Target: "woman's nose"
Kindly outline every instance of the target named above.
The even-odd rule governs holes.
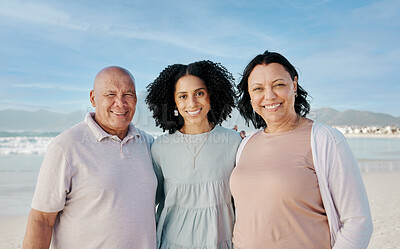
[[[271,89],[266,89],[264,95],[264,97],[266,100],[270,100],[276,98],[276,96],[275,92]]]
[[[195,97],[194,96],[190,96],[188,99],[188,106],[192,107],[196,105],[197,101]]]

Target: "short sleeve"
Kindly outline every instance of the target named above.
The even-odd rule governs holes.
[[[61,147],[57,144],[53,142],[48,147],[46,151],[42,165],[39,172],[37,183],[31,207],[36,210],[44,212],[57,212],[63,209],[66,201],[67,196],[70,191],[71,179],[71,169],[68,161]]]

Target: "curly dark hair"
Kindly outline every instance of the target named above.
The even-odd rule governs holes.
[[[285,57],[278,53],[274,52],[269,52],[268,50],[261,54],[257,55],[256,57],[251,60],[244,70],[240,82],[237,87],[239,95],[238,106],[239,111],[246,121],[248,126],[250,121],[252,122],[255,128],[265,128],[267,125],[263,118],[259,115],[253,111],[250,101],[250,96],[248,90],[248,79],[251,73],[256,66],[264,64],[277,63],[281,64],[290,75],[290,76],[293,81],[295,77],[299,77],[297,72],[295,68]],[[310,109],[310,105],[307,99],[308,93],[297,83],[297,94],[294,105],[296,113],[304,117],[309,113]]]
[[[176,106],[174,95],[176,82],[182,77],[186,75],[191,75],[200,78],[204,83],[209,94],[210,102],[210,110],[207,115],[208,121],[215,125],[220,124],[229,117],[236,100],[236,94],[234,88],[234,79],[231,73],[223,66],[219,63],[215,63],[208,60],[202,60],[186,65],[178,64],[170,65],[163,70],[160,74],[147,88],[147,92],[146,103],[152,112],[157,126],[163,129],[163,131],[167,130],[172,134],[183,127],[184,123],[183,117],[179,114],[178,116],[174,116],[174,110]]]

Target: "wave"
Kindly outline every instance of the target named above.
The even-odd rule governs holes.
[[[58,132],[38,132],[16,131],[0,131],[0,156],[3,155],[21,154],[30,155],[43,155],[45,152],[48,145],[52,140],[55,137],[60,133]],[[154,137],[160,136],[160,133],[148,133]]]
[[[52,140],[54,136],[50,137],[28,136],[15,136],[11,137],[0,137],[0,155],[20,154],[37,155],[41,155],[45,152],[48,145]]]

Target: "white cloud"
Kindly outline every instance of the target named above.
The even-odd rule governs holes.
[[[0,0],[0,35],[4,37],[1,51],[3,56],[0,60],[2,75],[0,83],[4,96],[10,90],[42,92],[37,89],[58,89],[63,95],[87,92],[82,82],[91,82],[95,68],[110,64],[119,64],[139,70],[133,73],[140,84],[146,84],[155,78],[166,63],[182,63],[204,58],[221,62],[236,76],[254,55],[261,53],[266,49],[279,52],[288,57],[299,70],[306,89],[314,91],[316,99],[333,98],[332,105],[340,97],[345,107],[350,101],[367,103],[373,94],[385,94],[382,85],[386,84],[386,91],[396,90],[394,81],[399,77],[400,37],[397,31],[400,25],[400,1],[394,0],[337,3],[329,0],[312,0],[254,1],[250,2],[230,0],[226,1],[205,0],[193,3],[182,1],[112,1],[98,1]],[[361,7],[351,10],[356,5]]]
[[[92,89],[86,88],[82,88],[65,85],[59,84],[39,83],[32,83],[28,84],[15,84],[10,87],[21,88],[27,88],[46,89],[53,89],[66,91],[83,92],[88,92]]]
[[[277,44],[281,44],[279,39],[269,36],[253,27],[249,26],[238,19],[216,15],[209,3],[186,4],[178,3],[173,7],[179,8],[179,12],[183,14],[179,20],[175,16],[175,12],[172,13],[168,12],[159,17],[152,22],[148,22],[148,19],[143,17],[140,9],[132,9],[131,15],[136,17],[132,19],[124,14],[115,19],[108,17],[107,10],[99,9],[92,9],[92,13],[87,13],[79,11],[73,13],[64,10],[60,10],[48,4],[42,3],[35,3],[20,1],[0,1],[2,2],[0,10],[0,16],[19,20],[29,22],[29,25],[39,24],[49,25],[73,30],[88,31],[87,35],[93,34],[110,37],[119,37],[127,39],[138,39],[164,43],[178,47],[213,56],[231,58],[247,58],[243,53],[244,50],[248,51],[254,49],[239,43],[225,41],[238,36],[237,30],[242,30],[241,35],[245,37],[254,37],[253,40],[258,43]]]
[[[1,1],[0,16],[17,19],[25,21],[38,23],[42,24],[58,26],[71,29],[78,30],[87,30],[90,26],[86,23],[77,23],[68,12],[58,10],[48,5],[28,2],[16,1]]]

